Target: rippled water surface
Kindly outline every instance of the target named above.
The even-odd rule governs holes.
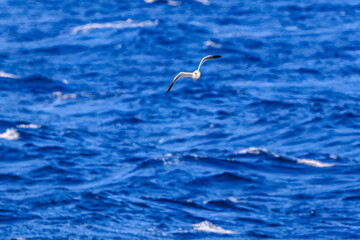
[[[191,1],[158,0],[133,1],[26,1],[2,0],[0,11],[0,231],[1,239],[23,238],[34,239],[253,239],[261,238],[286,239],[360,239],[360,90],[360,4],[350,0],[326,1],[234,1],[197,0]],[[216,53],[223,58],[208,60],[201,69],[201,78],[194,83],[191,78],[181,78],[167,95],[167,89],[175,75],[181,71],[194,71],[203,56]]]

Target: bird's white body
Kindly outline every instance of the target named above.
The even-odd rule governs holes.
[[[193,77],[193,81],[195,81],[200,78],[201,74],[199,70],[197,70],[192,73],[193,74],[192,79]]]
[[[191,73],[192,72],[181,72],[175,77],[170,86],[167,92],[169,92],[172,87],[177,80],[181,77],[190,77],[195,81],[200,78],[201,74],[199,70],[200,70],[201,65],[207,60],[214,58],[219,58],[222,56],[216,55],[209,55],[205,57],[201,60],[201,61],[198,67],[198,69]]]

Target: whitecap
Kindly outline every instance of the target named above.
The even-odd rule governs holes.
[[[134,28],[143,27],[150,27],[158,25],[159,21],[158,20],[152,21],[149,20],[141,22],[136,22],[131,19],[128,19],[125,21],[110,22],[104,23],[91,23],[75,27],[71,29],[71,34],[76,34],[80,32],[85,33],[89,32],[90,30],[97,29],[111,28],[116,29]]]
[[[222,45],[220,44],[218,44],[210,40],[208,40],[204,43],[205,45],[205,46],[214,48],[218,48],[218,49],[222,47]]]
[[[35,129],[41,128],[41,125],[31,124],[32,123],[28,124],[20,124],[16,127],[20,128],[24,128]]]
[[[309,159],[296,159],[297,161],[297,163],[305,164],[306,165],[316,167],[330,167],[334,166],[334,164],[326,163],[315,160]]]
[[[8,140],[18,140],[20,136],[20,134],[14,129],[6,129],[6,131],[5,132],[0,134],[0,138],[2,138]]]
[[[193,224],[194,229],[198,231],[211,232],[211,233],[228,234],[236,234],[236,232],[229,230],[227,230],[221,227],[217,226],[209,221],[205,221],[195,224]]]
[[[268,153],[268,150],[264,148],[253,147],[249,147],[249,148],[244,149],[238,152],[240,154],[255,154],[257,155],[261,153]]]
[[[0,77],[7,78],[19,78],[19,76],[13,74],[7,73],[3,71],[0,71]]]
[[[209,0],[195,0],[198,2],[202,3],[204,5],[210,5],[210,4]]]
[[[285,156],[281,156],[277,154],[273,153],[268,150],[264,148],[253,147],[249,147],[238,152],[238,154],[252,154],[256,155],[265,154],[274,158],[278,158],[282,157],[291,161],[295,161],[296,163],[303,164],[310,166],[317,167],[330,167],[334,166],[334,164],[326,163],[316,160],[308,159],[292,158]]]
[[[181,2],[180,1],[168,0],[168,5],[171,6],[177,6],[181,4]]]
[[[52,95],[57,97],[57,99],[74,99],[76,98],[76,94],[63,94],[62,92],[58,91],[54,92],[53,91]]]
[[[228,196],[228,200],[234,203],[238,203],[239,201],[234,197],[230,196],[229,198]]]

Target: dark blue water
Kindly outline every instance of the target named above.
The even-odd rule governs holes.
[[[1,0],[0,7],[0,239],[24,238],[33,239],[252,239],[262,238],[283,239],[360,239],[360,4],[356,1],[261,1],[257,0],[235,1],[196,0],[189,1],[29,1]],[[194,71],[203,56],[217,54],[223,57],[207,61],[201,69],[201,78],[195,82],[189,77],[178,80],[168,95],[166,91],[175,75],[181,71]]]

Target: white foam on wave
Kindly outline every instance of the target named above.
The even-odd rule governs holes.
[[[58,91],[54,92],[51,94],[56,97],[58,98],[56,99],[75,99],[77,97],[76,94],[63,94],[62,92]]]
[[[204,5],[210,5],[210,4],[209,0],[195,0],[198,2],[202,3]]]
[[[20,134],[14,129],[6,129],[6,131],[5,132],[0,134],[0,138],[2,138],[8,140],[18,140],[20,136]]]
[[[91,23],[84,25],[78,26],[71,29],[71,34],[76,34],[80,32],[85,33],[89,32],[90,30],[97,29],[111,28],[116,29],[132,28],[145,27],[150,27],[158,25],[159,21],[157,20],[153,21],[147,20],[148,21],[138,22],[132,20],[132,19],[128,19],[125,21],[110,22],[104,23]]]
[[[181,1],[169,0],[168,1],[168,5],[171,6],[177,6],[181,4]],[[154,3],[158,0],[144,0],[145,3]]]
[[[309,159],[297,159],[297,163],[305,164],[306,165],[316,167],[330,167],[334,166],[334,164],[326,163],[315,160]]]
[[[41,125],[31,124],[20,124],[16,127],[23,128],[36,129],[41,128]]]
[[[181,4],[181,2],[180,1],[168,0],[168,5],[171,6],[177,6]]]
[[[211,233],[226,234],[236,234],[236,232],[229,230],[227,230],[221,227],[217,226],[209,221],[205,221],[195,224],[193,224],[194,229],[198,231],[211,232]]]
[[[219,49],[220,48],[223,46],[220,44],[218,44],[210,40],[208,40],[204,43],[205,45],[205,46]]]
[[[234,203],[238,203],[239,202],[238,199],[237,199],[234,197],[231,196],[227,198],[228,200]]]
[[[69,81],[65,79],[64,78],[62,82],[67,85],[68,83],[69,85]]]
[[[267,154],[275,158],[277,158],[281,157],[280,155],[273,153],[264,148],[250,147],[237,152],[240,154],[253,154],[257,155],[262,154]],[[316,160],[309,159],[305,159],[295,158],[296,159],[292,159],[297,162],[295,163],[304,164],[309,166],[318,167],[330,167],[334,166],[334,164],[326,163]]]
[[[13,74],[7,73],[3,71],[0,71],[0,77],[7,78],[15,78],[15,79],[20,77],[18,76]]]
[[[250,147],[239,151],[238,153],[241,154],[255,154],[257,155],[263,153],[268,153],[269,151],[267,149],[263,148],[254,147]]]

